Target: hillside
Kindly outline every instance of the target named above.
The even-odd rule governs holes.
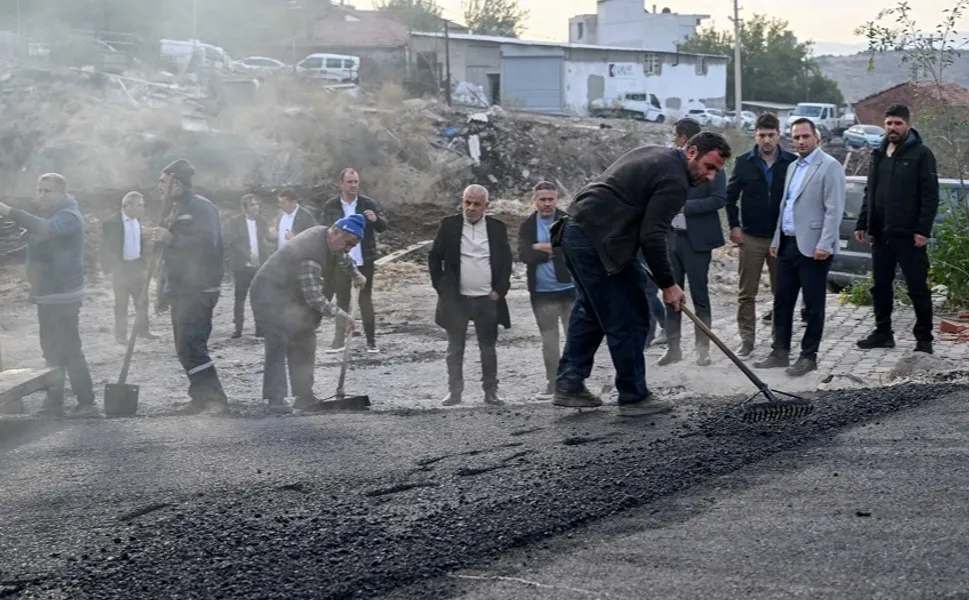
[[[865,53],[848,56],[819,56],[817,61],[823,73],[837,82],[847,101],[852,103],[870,95],[908,80],[911,76],[911,70],[900,62],[900,54],[895,53],[876,56],[873,72],[868,72],[870,55]],[[958,60],[949,68],[947,80],[969,89],[969,56]]]

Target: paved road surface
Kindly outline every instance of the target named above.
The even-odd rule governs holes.
[[[280,418],[161,418],[40,425],[30,433],[0,441],[0,597],[29,598],[496,598],[868,598],[942,597],[969,587],[967,548],[967,393],[962,386],[950,385],[900,387],[821,396],[818,415],[798,425],[750,427],[720,407],[689,405],[664,418],[623,418],[610,408],[580,413],[543,407]]]

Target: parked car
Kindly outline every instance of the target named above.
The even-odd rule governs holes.
[[[742,121],[744,129],[751,130],[754,128],[757,116],[752,111],[741,111],[740,117]],[[731,110],[725,112],[725,119],[728,125],[736,125],[737,114],[736,111]]]
[[[859,149],[867,147],[873,149],[879,147],[884,138],[885,132],[883,128],[873,125],[854,125],[846,130],[843,134],[844,143],[848,148]]]
[[[354,56],[317,53],[310,55],[305,58],[296,65],[295,70],[298,76],[310,79],[319,79],[339,83],[359,83],[360,57]]]
[[[229,68],[232,72],[251,75],[258,78],[264,78],[280,74],[285,72],[289,69],[286,64],[278,60],[266,57],[253,56],[240,59],[231,63]]]
[[[834,255],[828,277],[828,287],[830,291],[837,292],[846,287],[854,280],[866,279],[871,270],[871,257],[869,243],[859,243],[854,236],[855,228],[863,202],[866,183],[866,176],[847,176],[845,208],[839,232],[840,242],[840,252]],[[969,207],[969,182],[962,183],[955,179],[939,179],[940,203],[936,223],[943,221],[948,213],[961,203],[964,207]]]
[[[702,108],[695,108],[689,110],[686,116],[695,120],[702,126],[725,127],[726,121],[722,112],[716,109]]]

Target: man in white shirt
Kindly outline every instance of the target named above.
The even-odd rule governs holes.
[[[499,325],[510,328],[510,317],[505,297],[509,291],[513,260],[505,223],[485,215],[488,204],[488,191],[480,185],[470,185],[463,194],[463,214],[443,219],[428,257],[431,281],[438,294],[435,322],[448,333],[447,362],[449,392],[443,402],[446,407],[461,404],[463,389],[463,360],[468,323],[474,322],[481,358],[484,400],[487,405],[502,405],[498,389],[496,345]]]
[[[375,338],[376,322],[372,296],[375,262],[378,257],[376,235],[387,230],[388,222],[378,205],[373,199],[360,194],[360,176],[353,168],[346,168],[341,173],[341,193],[324,204],[320,219],[321,223],[329,225],[354,214],[362,215],[365,220],[365,232],[360,244],[354,247],[350,252],[350,257],[358,271],[368,280],[359,291],[360,314],[367,343],[368,352],[375,353],[379,351]],[[330,298],[335,294],[338,306],[345,311],[350,311],[352,281],[343,269],[326,278],[328,286],[326,297]],[[337,325],[331,347],[326,352],[335,353],[343,352],[345,342],[344,337],[345,327]]]
[[[284,189],[278,194],[278,203],[281,211],[275,226],[269,231],[278,249],[282,248],[287,242],[300,233],[318,224],[311,212],[299,204],[297,195],[294,190]]]
[[[141,219],[144,213],[144,198],[142,194],[132,191],[123,196],[121,210],[107,219],[102,226],[102,242],[100,250],[100,257],[103,273],[112,277],[112,285],[115,298],[115,316],[114,331],[116,339],[120,344],[127,344],[128,309],[129,299],[133,299],[136,306],[136,317],[135,330],[138,336],[147,339],[158,339],[149,329],[147,296],[142,303],[141,294],[146,274],[148,258],[143,238],[143,229]]]
[[[817,369],[817,356],[824,329],[827,277],[833,254],[839,250],[839,230],[844,211],[846,182],[844,170],[840,162],[820,149],[820,136],[814,123],[803,117],[792,124],[791,135],[798,157],[788,168],[778,221],[769,252],[778,259],[777,282],[774,305],[775,335],[772,353],[754,366],[758,368],[786,368],[789,376],[801,376]],[[788,368],[795,307],[799,291],[802,295],[807,319],[799,359]]]
[[[268,225],[260,215],[260,201],[254,194],[246,194],[241,200],[242,213],[230,220],[227,229],[227,244],[229,255],[230,268],[233,273],[235,288],[234,317],[235,330],[232,336],[235,340],[241,337],[245,319],[245,302],[252,280],[258,269],[268,258],[271,253],[271,246],[275,241],[269,236]],[[257,323],[255,334],[256,338],[263,337]]]

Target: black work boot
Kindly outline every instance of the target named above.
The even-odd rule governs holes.
[[[753,353],[754,349],[754,343],[750,342],[744,341],[741,346],[736,352],[737,356],[741,358],[747,358]]]
[[[446,396],[442,402],[442,406],[456,406],[462,402],[462,397],[461,393],[451,392]]]
[[[802,376],[817,369],[817,362],[815,358],[811,358],[804,356],[800,356],[794,364],[785,370],[785,372],[788,376],[795,377]]]
[[[754,367],[759,369],[780,368],[785,368],[790,365],[789,354],[774,350],[762,360],[754,363]]]
[[[916,342],[915,351],[924,353],[929,354],[934,354],[933,346],[933,342],[925,340],[920,340]]]
[[[876,330],[864,338],[856,342],[857,347],[864,350],[880,348],[893,348],[896,346],[892,331],[882,331]]]
[[[556,406],[575,408],[594,408],[602,405],[602,399],[592,393],[583,385],[580,389],[573,391],[568,391],[556,388],[552,402]]]
[[[485,392],[484,400],[485,404],[492,406],[502,406],[506,403],[499,397],[497,389],[490,391]]]

